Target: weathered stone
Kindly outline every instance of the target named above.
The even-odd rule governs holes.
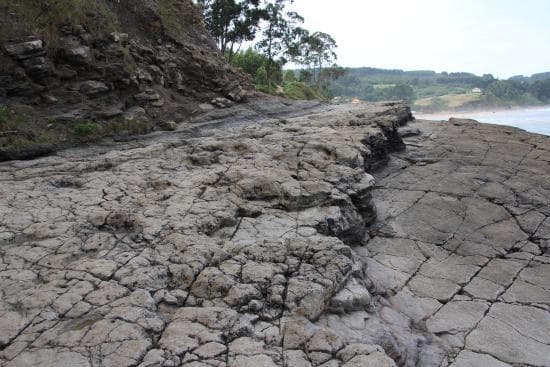
[[[88,95],[94,95],[106,92],[110,89],[105,84],[105,83],[98,81],[91,80],[81,83],[80,87],[80,91],[85,94]]]
[[[394,367],[396,366],[394,361],[383,353],[379,352],[375,352],[366,356],[364,355],[360,355],[353,358],[342,366],[346,367]]]
[[[457,357],[454,363],[451,364],[452,367],[509,367],[510,365],[502,362],[486,354],[476,353],[472,352],[468,350],[463,350]]]
[[[344,345],[344,341],[337,335],[327,330],[322,329],[316,332],[307,343],[307,347],[308,351],[315,351],[324,352],[332,355],[342,349]]]
[[[444,279],[436,278],[430,278],[420,275],[416,275],[408,284],[408,286],[412,292],[422,297],[430,297],[440,301],[447,301],[459,290],[459,286],[452,282]]]
[[[68,61],[78,64],[86,64],[91,62],[92,58],[91,49],[87,46],[80,46],[78,47],[65,49],[64,54]]]
[[[126,33],[116,32],[112,32],[110,35],[112,41],[115,42],[119,43],[124,43],[128,41],[129,37],[130,36]]]
[[[153,90],[149,90],[135,95],[134,97],[137,101],[142,102],[158,101],[160,99],[160,95],[154,91]]]
[[[492,306],[487,315],[469,335],[466,339],[466,348],[491,355],[502,361],[513,364],[522,363],[533,365],[550,365],[550,336],[547,331],[550,327],[550,317],[549,312],[534,307],[497,303]]]
[[[264,355],[258,355],[254,356],[237,356],[233,358],[229,358],[228,367],[255,367],[259,366],[272,367],[278,366],[273,362],[273,359],[268,356]]]
[[[0,311],[0,328],[2,332],[0,336],[0,347],[8,345],[14,337],[15,338],[32,320],[28,316],[22,315],[18,312],[14,311]]]
[[[378,346],[365,344],[360,344],[354,343],[356,344],[351,344],[347,346],[341,350],[337,353],[337,357],[343,361],[343,362],[347,362],[353,358],[359,355],[368,355],[375,352],[383,352],[382,348]]]
[[[453,334],[463,331],[468,331],[474,328],[481,319],[483,318],[488,307],[485,303],[473,301],[453,301],[446,304],[432,317],[426,321],[426,325],[429,331],[436,334],[447,333]]]
[[[49,349],[35,349],[35,350],[23,352],[11,361],[6,364],[6,367],[32,367],[36,366],[51,367],[67,366],[76,367],[89,367],[91,365],[87,357],[78,353],[63,351],[57,351]]]
[[[351,278],[344,288],[333,297],[330,306],[332,312],[346,312],[359,310],[368,308],[371,301],[371,296],[367,289],[354,278]]]
[[[44,45],[43,41],[39,39],[31,39],[25,42],[17,43],[8,43],[4,44],[4,48],[8,55],[15,57],[19,59],[23,59],[34,56],[38,53],[40,53],[43,51]]]
[[[303,351],[297,350],[290,350],[284,352],[284,364],[288,366],[303,367],[310,367],[312,366],[306,355]]]
[[[177,123],[174,121],[166,121],[159,124],[162,129],[168,131],[173,131],[177,129]]]

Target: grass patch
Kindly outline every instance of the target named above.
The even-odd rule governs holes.
[[[150,132],[152,128],[151,124],[148,122],[140,120],[114,120],[106,123],[105,128],[105,135],[118,134],[124,134],[128,135],[141,134],[145,134]]]
[[[98,133],[99,127],[97,123],[91,122],[80,122],[73,125],[73,131],[76,136],[80,136],[83,137],[88,136],[95,135]]]
[[[0,6],[0,37],[6,39],[19,37],[24,34],[39,34],[49,43],[54,43],[58,36],[59,26],[64,25],[74,26],[82,25],[93,32],[112,32],[119,28],[117,19],[106,0],[44,0],[40,1],[32,0],[3,0]]]
[[[482,94],[468,93],[463,94],[449,94],[441,96],[436,97],[424,98],[416,100],[414,104],[414,108],[426,110],[436,110],[453,109],[457,109],[480,102],[482,97]]]
[[[33,119],[28,109],[23,106],[18,106],[12,107],[2,106],[0,109],[0,160],[23,158],[43,154],[51,151],[56,140],[54,131],[44,130],[41,125],[36,123]]]
[[[285,82],[283,86],[279,86],[274,84],[270,91],[267,85],[256,85],[256,89],[264,93],[275,95],[279,95],[289,99],[298,100],[327,100],[324,96],[313,87],[305,83],[297,81],[293,81],[291,82]]]
[[[180,13],[176,7],[174,6],[174,2],[170,0],[157,0],[158,12],[164,27],[165,31],[172,36],[178,36],[178,32],[181,28],[180,20],[177,15]]]
[[[7,107],[5,106],[0,106],[0,125],[7,123],[9,115],[9,112]]]
[[[432,97],[439,97],[447,95],[452,95],[469,94],[472,88],[467,88],[463,87],[437,84],[433,85],[421,86],[413,86],[417,99],[420,99]]]
[[[124,120],[102,121],[80,120],[69,123],[52,119],[38,119],[33,116],[32,110],[25,106],[0,106],[0,160],[19,159],[27,159],[50,153],[57,150],[99,140],[105,137],[116,136],[127,136],[145,134],[152,131],[152,124],[146,121],[136,120]]]
[[[285,83],[283,88],[284,92],[284,96],[290,99],[301,100],[326,100],[319,92],[309,85],[305,83],[296,81],[292,82]]]

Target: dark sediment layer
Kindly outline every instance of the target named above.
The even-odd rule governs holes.
[[[225,108],[246,99],[250,86],[246,75],[228,65],[205,29],[200,9],[190,1],[160,0],[117,1],[103,0],[77,3],[67,0],[39,3],[28,0],[17,1],[6,0],[0,7],[0,160],[27,159],[53,152],[65,147],[97,140],[105,136],[113,136],[119,140],[129,135],[146,133],[156,129],[174,129],[177,124],[193,116],[218,108]]]

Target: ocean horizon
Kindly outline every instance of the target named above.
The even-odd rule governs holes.
[[[419,119],[436,120],[447,120],[451,117],[474,119],[482,123],[486,123],[516,127],[526,131],[550,136],[550,106],[532,107],[527,108],[503,110],[485,111],[459,112],[418,113],[413,114]]]

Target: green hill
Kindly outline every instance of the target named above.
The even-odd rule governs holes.
[[[358,98],[371,101],[392,100],[405,100],[412,104],[415,109],[420,110],[434,111],[446,109],[453,110],[461,110],[487,107],[533,105],[550,103],[550,72],[535,74],[529,77],[521,76],[516,76],[506,80],[499,80],[489,73],[481,76],[464,72],[451,73],[426,70],[407,71],[396,69],[382,69],[366,67],[360,68],[348,68],[344,76],[332,82],[330,88],[330,93],[335,96]]]

